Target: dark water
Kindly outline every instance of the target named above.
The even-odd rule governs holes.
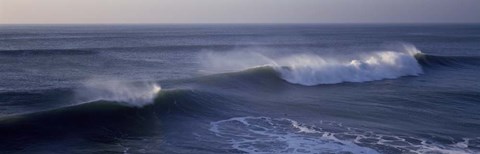
[[[2,25],[0,29],[0,153],[476,153],[480,152],[480,41],[480,25],[474,25]]]

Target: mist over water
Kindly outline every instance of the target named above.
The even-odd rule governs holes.
[[[480,153],[480,124],[478,111],[480,107],[480,66],[480,30],[478,25],[78,25],[74,26],[62,25],[43,26],[26,25],[20,26],[0,27],[0,153],[323,153]]]
[[[104,101],[113,101],[139,107],[143,106],[147,104],[151,104],[162,88],[156,83],[147,82],[133,83],[129,83],[125,81],[111,80],[99,80],[91,79],[87,81],[86,80],[82,88],[76,89],[75,94],[77,101],[83,103],[83,102]]]

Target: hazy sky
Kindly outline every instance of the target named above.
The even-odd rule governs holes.
[[[470,22],[480,23],[480,0],[0,0],[0,23],[123,23],[400,23],[424,23],[439,22],[443,23]]]

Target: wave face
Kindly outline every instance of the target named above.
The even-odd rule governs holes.
[[[478,56],[469,56],[471,57],[463,56],[440,56],[434,55],[419,54],[415,55],[416,58],[422,66],[431,67],[441,66],[450,67],[468,67],[472,66],[477,67],[480,65],[480,57]]]
[[[196,115],[219,117],[224,116],[230,112],[222,112],[223,106],[233,105],[225,102],[225,98],[216,94],[198,90],[192,91],[193,90],[172,89],[174,90],[163,90],[145,105],[141,106],[132,102],[126,102],[125,98],[107,98],[105,95],[103,100],[88,102],[41,111],[0,117],[0,151],[5,151],[27,148],[25,145],[46,142],[53,139],[58,140],[67,139],[72,136],[79,136],[92,142],[109,143],[117,142],[119,139],[127,137],[125,134],[133,136],[151,136],[159,128],[154,128],[163,123],[158,121],[169,121],[172,117]],[[113,101],[104,101],[107,99],[115,99],[121,99],[121,102]]]
[[[219,70],[230,70],[241,69],[264,66],[269,66],[274,68],[280,75],[282,79],[291,83],[309,86],[324,84],[333,84],[345,82],[362,82],[386,79],[392,79],[404,76],[418,76],[424,72],[414,56],[422,53],[412,45],[405,45],[401,51],[380,51],[361,54],[357,55],[352,58],[324,57],[314,54],[295,54],[277,58],[273,58],[257,53],[247,53],[247,58],[238,58],[238,54],[231,55],[227,54],[221,55],[208,54],[207,58],[208,63],[218,69],[218,66],[223,67]],[[235,60],[242,59],[242,61]],[[243,61],[245,59],[249,60]]]

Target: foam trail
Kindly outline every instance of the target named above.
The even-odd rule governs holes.
[[[306,127],[296,121],[289,119],[277,119],[266,117],[236,117],[211,123],[211,127],[209,130],[219,137],[225,139],[231,144],[232,148],[248,153],[316,153],[320,151],[327,153],[362,153],[375,154],[380,153],[375,150],[367,147],[363,147],[356,144],[351,141],[340,140],[328,133],[320,132]]]
[[[308,125],[291,119],[283,118],[259,117],[235,117],[229,119],[211,122],[209,131],[213,132],[216,136],[228,141],[231,145],[235,149],[249,153],[315,153],[319,151],[327,153],[364,153],[368,154],[385,153],[399,153],[395,151],[400,151],[404,153],[466,154],[479,152],[468,149],[470,140],[476,140],[479,138],[465,138],[461,141],[455,141],[456,143],[444,145],[429,141],[428,139],[411,136],[400,136],[388,134],[383,134],[345,126],[342,123],[326,121],[322,121],[317,125]]]
[[[271,58],[260,53],[242,52],[242,57],[237,54],[214,54],[210,53],[206,59],[208,65],[218,70],[238,70],[261,66],[271,66],[280,74],[283,79],[291,83],[309,86],[324,84],[333,84],[345,82],[362,82],[386,79],[392,79],[404,76],[416,76],[423,73],[421,66],[414,56],[422,53],[412,45],[404,45],[402,50],[396,51],[378,51],[354,55],[354,57],[346,60],[338,57],[323,57],[319,55],[310,53],[306,53],[281,56],[275,56],[278,58]]]
[[[78,100],[82,102],[86,102],[102,100],[112,101],[124,103],[130,105],[140,107],[152,103],[155,98],[162,88],[156,83],[149,82],[135,83],[128,83],[120,81],[112,80],[106,81],[94,80],[90,80],[84,83],[84,87],[76,91],[76,95]]]

